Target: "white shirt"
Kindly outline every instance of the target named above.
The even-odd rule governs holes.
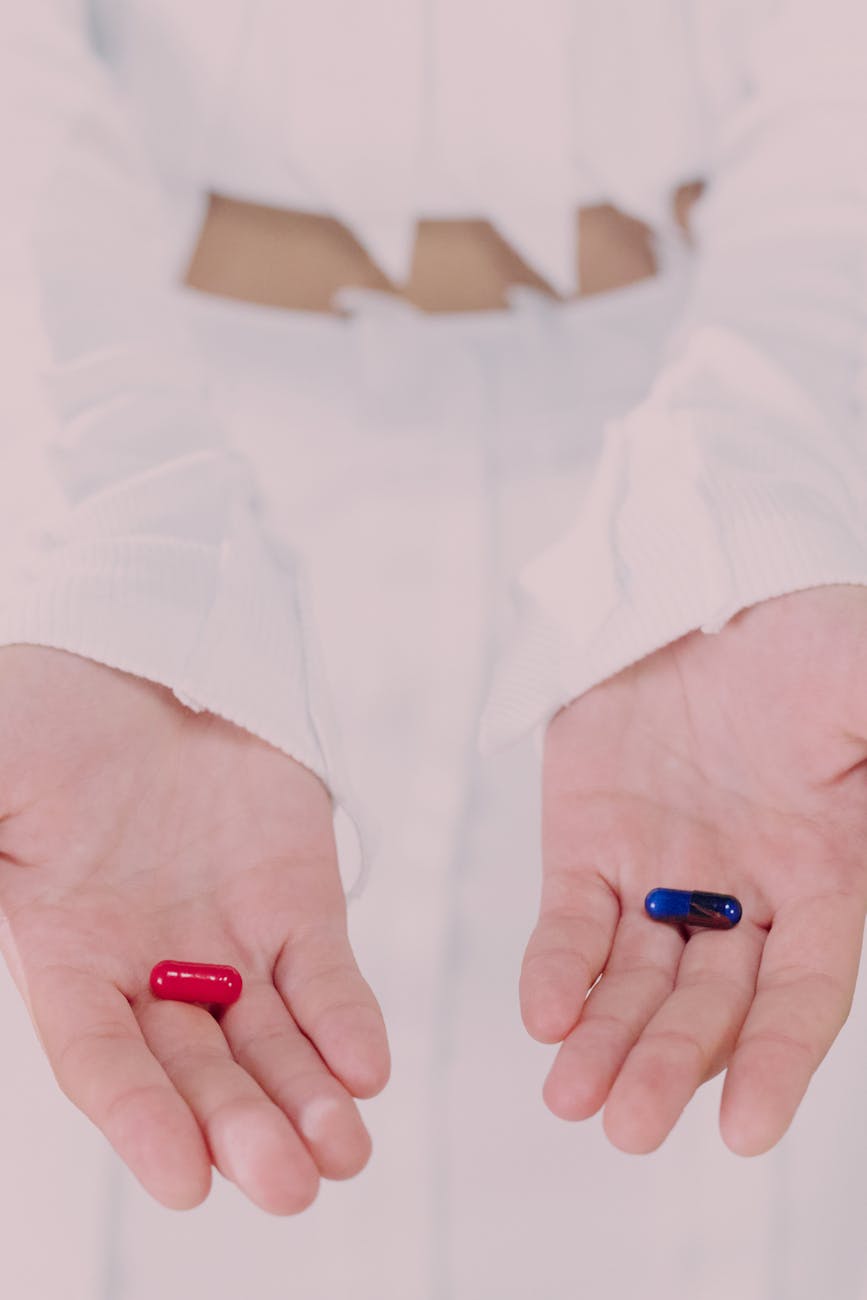
[[[487,215],[534,267],[562,291],[573,287],[575,206],[606,199],[665,233],[672,190],[697,176],[711,183],[696,212],[700,263],[693,293],[650,394],[625,418],[604,428],[600,459],[567,533],[516,575],[517,628],[495,672],[479,742],[485,752],[511,742],[591,686],[689,630],[718,631],[741,607],[817,583],[867,583],[867,11],[857,0],[510,0],[317,0],[125,0],[29,0],[5,4],[0,21],[0,126],[9,245],[27,258],[24,280],[40,294],[59,429],[51,453],[69,508],[36,534],[20,583],[0,593],[0,641],[57,645],[169,685],[192,708],[210,708],[285,750],[320,774],[341,802],[346,792],[329,707],[305,640],[303,592],[261,528],[250,467],[228,445],[173,307],[171,291],[211,190],[278,205],[330,211],[346,222],[395,281],[406,277],[418,215]],[[5,294],[1,311],[15,314],[15,295]]]

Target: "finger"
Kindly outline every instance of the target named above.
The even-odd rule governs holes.
[[[203,1202],[209,1192],[211,1177],[211,1158],[194,1115],[146,1044],[127,997],[113,985],[94,976],[65,967],[55,966],[44,969],[30,980],[30,997],[33,1017],[57,1081],[67,1097],[95,1123],[146,1190],[167,1208],[188,1209]]]
[[[204,1007],[148,997],[137,1008],[144,1037],[194,1114],[206,1138],[213,1161],[222,1174],[238,1186],[259,1207],[274,1214],[295,1214],[307,1208],[317,1196],[319,1179],[312,1157],[285,1115],[232,1056],[219,1022]]]
[[[864,923],[864,902],[854,895],[839,891],[791,903],[777,913],[766,941],[758,977],[755,1000],[743,1026],[728,1069],[721,1102],[720,1129],[727,1146],[737,1154],[754,1155],[768,1150],[784,1135],[806,1091],[811,1078],[847,1018],[851,1005],[860,957]]]
[[[699,1086],[726,1065],[753,998],[765,931],[756,925],[743,923],[731,932],[709,931],[694,932],[685,944],[673,991],[649,1021],[625,1061],[611,1089],[603,1119],[606,1134],[616,1147],[630,1153],[645,1153],[658,1148]]]
[[[386,1030],[379,1003],[361,973],[352,954],[344,923],[327,922],[298,932],[284,944],[274,968],[274,983],[297,1024],[312,1041],[329,1068],[354,1096],[368,1098],[381,1091],[390,1076],[390,1058]]]
[[[605,1101],[621,1067],[642,1030],[673,989],[685,939],[678,928],[651,924],[643,913],[629,911],[621,918],[605,970],[585,1001],[576,1027],[565,1038],[543,1087],[543,1099],[555,1115],[566,1120],[583,1120],[595,1114]]]
[[[519,982],[519,995],[522,1019],[530,1035],[541,1042],[552,1043],[563,1040],[578,1020],[587,994],[608,959],[620,913],[618,898],[605,879],[592,869],[583,870],[568,868],[548,869],[544,875],[539,917],[524,954]]]
[[[300,1031],[272,983],[247,984],[242,998],[223,1013],[220,1025],[235,1058],[284,1112],[303,1139],[322,1176],[341,1180],[355,1175],[367,1164],[371,1151],[371,1140],[352,1097],[327,1067],[308,1038]]]

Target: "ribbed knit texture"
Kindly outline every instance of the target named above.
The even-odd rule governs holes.
[[[516,617],[508,643],[499,656],[478,734],[480,751],[491,753],[535,728],[538,739],[555,711],[622,669],[694,629],[717,633],[738,610],[785,593],[834,582],[867,585],[867,91],[863,54],[867,44],[867,14],[855,0],[836,0],[827,10],[799,0],[771,7],[754,28],[746,69],[752,90],[719,124],[717,164],[708,193],[697,209],[699,262],[690,300],[668,343],[667,359],[643,402],[604,430],[602,451],[566,533],[522,567],[513,584]]]
[[[36,644],[64,649],[170,687],[188,708],[210,711],[248,730],[311,769],[323,780],[354,833],[356,862],[340,868],[359,890],[366,863],[365,832],[342,763],[322,673],[307,644],[315,638],[308,605],[301,606],[295,557],[275,546],[262,521],[260,495],[247,459],[231,446],[210,396],[201,358],[173,299],[173,212],[137,123],[92,45],[82,12],[37,2],[5,17],[0,93],[4,138],[14,120],[19,161],[8,197],[9,221],[27,250],[18,288],[37,302],[48,361],[45,385],[57,422],[45,450],[67,506],[39,523],[20,550],[20,565],[0,594],[0,644]]]

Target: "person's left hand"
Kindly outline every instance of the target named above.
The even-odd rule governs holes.
[[[784,595],[740,611],[718,634],[691,633],[594,687],[556,714],[546,730],[543,770],[543,881],[539,916],[524,957],[520,982],[522,1017],[533,1038],[561,1045],[542,1092],[549,1109],[564,1119],[587,1119],[604,1105],[603,1126],[614,1146],[631,1153],[650,1152],[662,1143],[698,1086],[727,1067],[720,1112],[722,1140],[737,1154],[756,1155],[774,1146],[786,1131],[818,1065],[849,1015],[860,957],[867,891],[867,588],[837,584]],[[732,931],[684,931],[646,917],[644,895],[656,886],[734,894],[743,904],[743,919]]]

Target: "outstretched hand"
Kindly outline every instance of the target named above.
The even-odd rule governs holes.
[[[268,1212],[300,1212],[316,1197],[320,1177],[347,1178],[364,1168],[371,1141],[352,1097],[371,1097],[388,1081],[389,1051],[380,1009],[350,950],[328,792],[313,772],[241,728],[208,713],[193,714],[168,689],[64,651],[21,644],[0,649],[0,944],[62,1090],[96,1123],[147,1190],[169,1208],[191,1208],[208,1194],[212,1164]],[[150,968],[163,958],[234,964],[245,979],[241,999],[221,1011],[153,998],[148,985]]]
[[[740,611],[718,634],[691,633],[596,686],[556,714],[547,728],[543,764],[543,880],[539,917],[524,957],[519,986],[523,1019],[533,1038],[561,1045],[542,1091],[547,1107],[563,1119],[586,1119],[604,1106],[603,1125],[612,1144],[627,1152],[646,1153],[661,1145],[699,1085],[726,1068],[720,1115],[722,1140],[737,1154],[760,1154],[779,1142],[850,1009],[858,970],[867,896],[867,589],[836,584],[784,595]],[[733,894],[743,903],[743,920],[731,931],[686,931],[648,919],[642,903],[655,885]]]

